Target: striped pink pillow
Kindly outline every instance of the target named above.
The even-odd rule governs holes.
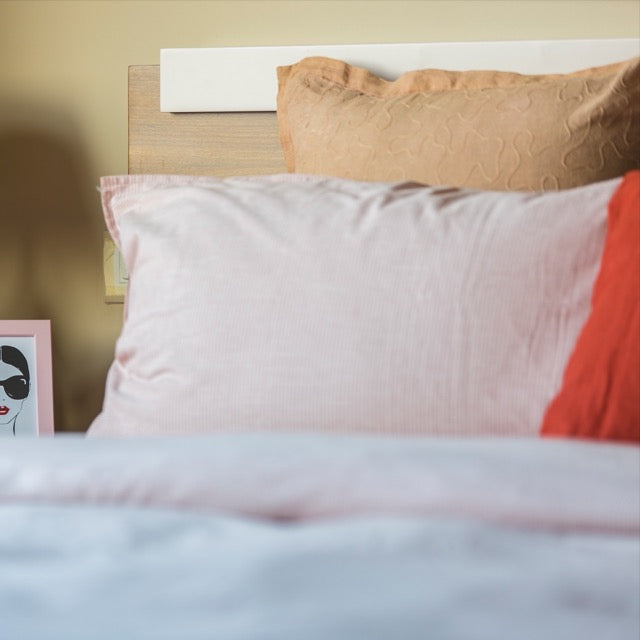
[[[538,194],[487,192],[303,176],[224,179],[170,176],[122,176],[102,179],[102,197],[107,224],[127,263],[130,279],[125,321],[108,377],[104,407],[89,431],[94,435],[178,434],[230,430],[303,430],[397,434],[477,435],[490,434],[536,435],[547,404],[559,389],[565,364],[588,312],[591,292],[603,245],[607,203],[620,180],[612,180],[571,190]]]

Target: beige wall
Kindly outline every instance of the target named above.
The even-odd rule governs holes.
[[[4,239],[0,260],[3,286],[0,298],[0,318],[52,318],[56,423],[59,428],[84,430],[100,407],[103,383],[121,321],[122,307],[103,304],[101,248],[102,224],[95,186],[100,175],[126,172],[126,70],[128,64],[156,64],[161,47],[233,46],[246,45],[622,37],[640,37],[640,0],[631,0],[220,0],[58,1],[0,0],[0,226]]]

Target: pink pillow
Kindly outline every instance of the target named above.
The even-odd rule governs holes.
[[[609,205],[607,237],[599,274],[594,288],[592,309],[567,366],[561,391],[550,405],[541,429],[542,435],[612,440],[640,443],[640,171],[634,171],[627,174]]]
[[[301,176],[219,179],[203,177],[131,175],[102,179],[101,188],[107,225],[126,262],[130,278],[124,324],[107,382],[103,411],[89,428],[92,435],[180,434],[228,430],[305,430],[399,434],[479,435],[489,434],[537,436],[545,408],[559,389],[565,364],[589,311],[590,297],[604,242],[607,204],[620,180],[613,180],[565,191],[536,194],[489,192]]]

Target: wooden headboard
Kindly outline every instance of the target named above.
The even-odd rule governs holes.
[[[276,173],[285,171],[284,161],[279,143],[275,112],[191,113],[168,113],[160,111],[160,67],[156,65],[129,66],[128,87],[129,91],[128,106],[129,145],[128,150],[128,173],[167,173],[226,176]]]

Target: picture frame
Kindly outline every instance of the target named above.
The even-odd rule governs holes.
[[[0,437],[54,435],[53,389],[52,378],[51,333],[50,320],[0,320]]]

